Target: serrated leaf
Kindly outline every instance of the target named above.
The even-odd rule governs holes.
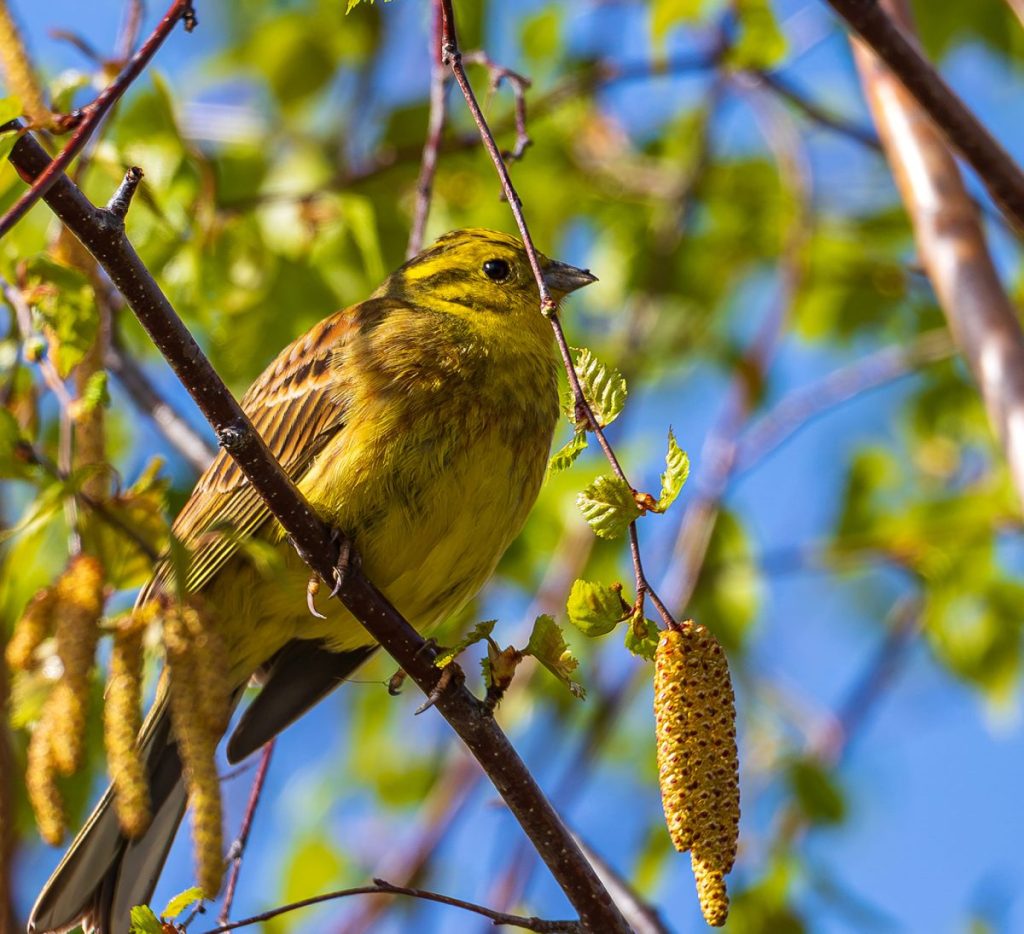
[[[159,919],[147,905],[132,907],[130,914],[130,934],[162,934],[163,927]]]
[[[165,919],[172,920],[178,917],[183,911],[204,900],[204,896],[202,890],[197,887],[191,887],[172,897],[168,902],[162,914]]]
[[[680,448],[671,429],[668,435],[668,449],[666,457],[666,470],[661,476],[661,491],[655,511],[662,513],[666,511],[677,498],[689,475],[690,465],[687,453]]]
[[[588,637],[597,637],[605,635],[629,615],[631,608],[621,597],[622,585],[618,584],[610,586],[579,579],[573,583],[567,602],[567,612],[570,622]]]
[[[449,664],[468,647],[478,642],[489,638],[496,624],[497,620],[489,620],[478,623],[471,632],[455,645],[447,649],[436,658],[435,663],[436,667],[443,668]]]
[[[521,654],[532,656],[567,686],[574,697],[585,699],[585,691],[582,685],[572,677],[578,666],[578,661],[570,652],[560,628],[551,616],[543,614],[536,619],[528,644]]]
[[[603,475],[597,478],[577,496],[577,504],[587,522],[599,537],[613,539],[621,536],[631,522],[642,513],[634,498],[632,490],[621,480],[615,476]]]
[[[575,366],[586,398],[599,424],[604,427],[612,423],[623,409],[627,395],[627,388],[625,380],[619,371],[602,363],[587,348],[578,348],[576,352]]]
[[[585,432],[577,432],[570,441],[556,452],[550,459],[548,470],[553,473],[564,470],[571,466],[588,445],[587,437]]]
[[[651,661],[654,660],[659,638],[660,631],[656,623],[641,616],[627,625],[624,643],[625,647],[633,654]]]

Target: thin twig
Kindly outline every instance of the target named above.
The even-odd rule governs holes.
[[[221,443],[286,532],[303,561],[324,580],[334,580],[341,544],[315,513],[272,455],[130,244],[116,218],[91,204],[68,177],[60,175],[44,200],[100,263],[214,428]],[[438,698],[436,706],[486,772],[589,930],[605,932],[628,931],[625,921],[528,770],[485,706],[462,685],[454,684]],[[337,597],[429,696],[442,674],[434,663],[436,653],[359,569],[348,568]],[[16,142],[8,158],[31,180],[46,170],[51,160],[29,134]]]
[[[440,43],[442,16],[440,0],[432,0],[433,24],[430,46],[431,66],[428,126],[422,152],[420,172],[417,182],[414,216],[405,257],[410,259],[422,250],[438,160],[438,155],[446,117],[446,70],[440,59]]]
[[[375,879],[373,885],[349,888],[319,895],[272,909],[245,919],[220,925],[202,934],[218,934],[266,921],[286,913],[325,902],[358,895],[376,894],[399,895],[444,904],[486,917],[496,925],[505,925],[537,932],[575,934],[583,929],[577,921],[551,921],[533,917],[527,917],[502,913],[471,902],[427,890],[393,885],[381,879]]]
[[[515,136],[513,149],[501,153],[506,162],[516,161],[522,158],[532,141],[527,129],[526,102],[526,91],[531,87],[531,82],[528,78],[493,61],[485,51],[477,50],[463,54],[463,63],[481,65],[487,69],[489,81],[489,91],[496,92],[503,81],[507,81],[513,92]]]
[[[0,239],[4,236],[50,188],[82,148],[105,115],[139,75],[173,29],[179,20],[184,20],[186,30],[191,32],[196,22],[191,0],[175,0],[152,33],[113,82],[98,95],[96,99],[75,116],[75,129],[69,140],[43,173],[32,180],[30,188],[0,219]]]
[[[585,396],[558,313],[557,304],[551,297],[545,281],[538,254],[529,231],[522,209],[522,203],[511,180],[507,167],[468,80],[459,49],[452,0],[441,0],[443,9],[442,59],[450,68],[462,92],[484,145],[495,167],[501,186],[517,224],[538,289],[540,300],[540,310],[550,321],[569,381],[578,421],[586,424],[596,437],[617,478],[635,493],[635,489],[629,482],[618,459]],[[633,562],[638,606],[648,596],[667,627],[677,627],[676,620],[647,580],[641,560],[635,521],[629,527],[630,550]]]
[[[161,555],[138,532],[131,524],[109,508],[106,503],[81,489],[72,490],[70,498],[84,506],[112,529],[125,536],[144,554],[151,564],[156,565]],[[68,484],[71,478],[67,471],[54,464],[25,440],[21,440],[16,443],[16,452],[24,462],[39,467],[50,476],[61,483]]]
[[[922,366],[948,358],[955,350],[948,331],[942,328],[922,333],[909,345],[887,346],[828,374],[820,380],[795,390],[785,396],[768,412],[743,432],[736,458],[735,469],[737,473],[746,471],[770,454],[813,420],[828,411],[860,395],[914,373]]]
[[[256,810],[260,801],[275,746],[275,739],[271,739],[264,745],[254,779],[238,836],[231,846],[228,855],[228,860],[231,864],[222,907],[217,923],[222,925],[228,922],[244,855]]]
[[[940,131],[947,144],[958,151],[971,166],[1019,235],[1024,231],[1024,173],[995,138],[945,81],[931,63],[925,58],[917,44],[901,25],[892,20],[879,0],[827,0],[828,4],[858,33],[867,45],[889,69]]]

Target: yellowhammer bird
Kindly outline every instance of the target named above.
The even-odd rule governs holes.
[[[323,519],[351,537],[366,574],[420,631],[429,630],[459,609],[479,590],[524,522],[540,488],[558,412],[557,364],[551,327],[538,310],[539,294],[522,242],[503,233],[473,228],[448,234],[393,273],[368,300],[326,318],[282,351],[244,396],[241,404],[273,452]],[[339,684],[374,651],[371,637],[335,600],[320,600],[321,619],[308,611],[304,594],[309,575],[258,496],[223,451],[203,475],[174,524],[174,535],[192,551],[186,589],[201,593],[229,657],[231,686],[237,695],[255,672],[263,673],[263,686],[228,743],[228,757],[234,762],[258,748]],[[171,731],[166,691],[160,692],[140,735],[152,805],[153,821],[143,836],[129,841],[120,828],[109,789],[36,901],[29,924],[30,932],[65,931],[80,922],[103,934],[126,933],[131,906],[148,902],[186,804],[179,757]],[[546,282],[556,300],[595,280],[589,272],[541,257]],[[252,535],[272,541],[281,552],[282,566],[269,577],[254,566],[239,544]],[[139,599],[141,604],[174,587],[170,562],[160,565]]]

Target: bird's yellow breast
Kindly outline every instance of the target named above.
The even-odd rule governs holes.
[[[521,529],[542,482],[558,410],[556,368],[549,334],[538,329],[537,336],[504,341],[505,334],[475,334],[456,321],[432,322],[421,314],[394,315],[367,339],[339,349],[338,370],[359,373],[360,379],[346,389],[344,426],[318,454],[297,484],[325,521],[351,537],[366,574],[418,630],[427,631],[458,610],[483,586],[506,548]],[[328,619],[310,617],[302,596],[309,571],[286,544],[285,571],[270,580],[249,570],[240,608],[237,584],[232,595],[233,612],[247,617],[246,636],[237,642],[242,669],[266,658],[266,638],[251,639],[255,628],[283,642],[291,638],[322,638],[337,651],[370,643],[369,635],[337,602],[321,598],[317,607]]]

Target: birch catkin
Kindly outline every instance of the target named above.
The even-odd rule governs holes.
[[[216,747],[229,712],[228,696],[219,685],[210,683],[211,677],[223,681],[227,672],[213,669],[221,655],[219,638],[203,615],[191,606],[172,605],[166,608],[163,627],[168,667],[168,687],[173,729],[177,741],[192,813],[197,882],[207,898],[215,897],[220,887],[224,869],[222,815],[219,780],[215,759]],[[220,698],[225,699],[221,710]]]
[[[115,804],[122,829],[129,838],[140,837],[149,826],[151,815],[149,788],[137,739],[141,724],[141,698],[142,694],[144,615],[137,613],[127,619],[115,632],[104,711],[104,738],[108,761],[108,769],[115,791]]]
[[[724,878],[735,862],[739,814],[739,791],[734,698],[725,654],[716,639],[703,627],[686,620],[678,631],[662,631],[656,655],[654,708],[655,712],[659,779],[667,825],[674,845],[680,852],[690,850],[699,900],[706,922],[714,927],[724,924],[729,910]]]

